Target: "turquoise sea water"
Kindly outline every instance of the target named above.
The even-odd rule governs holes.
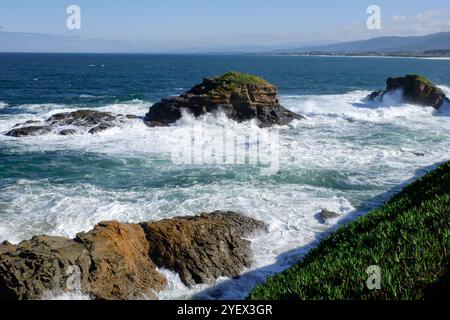
[[[450,157],[450,106],[444,105],[441,111],[408,105],[395,95],[382,103],[368,103],[363,99],[371,91],[384,88],[386,77],[413,73],[424,74],[450,94],[450,61],[406,58],[346,58],[237,55],[106,55],[0,54],[0,132],[5,132],[17,123],[32,119],[43,120],[55,113],[86,108],[143,116],[153,103],[164,97],[179,94],[207,77],[235,70],[260,75],[279,87],[283,106],[307,116],[306,120],[280,128],[280,172],[271,176],[261,175],[259,166],[174,165],[170,155],[174,146],[180,143],[179,136],[190,132],[193,119],[187,116],[171,128],[148,128],[138,119],[97,135],[81,134],[66,137],[51,135],[18,139],[0,135],[0,241],[18,242],[41,233],[73,237],[77,232],[86,231],[102,220],[137,222],[222,209],[237,211],[268,222],[270,233],[253,239],[254,265],[240,280],[227,281],[210,289],[204,286],[186,289],[174,275],[164,271],[170,279],[170,285],[160,298],[180,298],[201,292],[201,298],[244,298],[251,287],[269,275],[293,264],[328,230],[340,222],[323,225],[317,218],[317,213],[324,208],[342,213],[343,222],[365,213],[385,201],[407,181],[423,173],[433,165]],[[258,130],[253,123],[238,124],[219,115],[206,117],[205,125],[211,134],[219,135],[225,127],[239,135],[245,136],[249,129]]]

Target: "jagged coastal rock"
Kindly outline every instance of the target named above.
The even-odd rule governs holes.
[[[166,126],[175,122],[182,117],[182,111],[185,110],[197,117],[207,113],[212,113],[219,110],[223,111],[228,117],[236,121],[240,122],[254,119],[258,119],[260,127],[267,127],[275,125],[284,125],[296,119],[303,119],[302,116],[288,110],[281,106],[278,99],[278,89],[263,79],[255,76],[236,72],[230,72],[222,76],[210,79],[204,79],[203,82],[195,86],[190,90],[180,96],[164,99],[160,102],[152,106],[145,118],[146,123],[152,126]]]
[[[38,236],[29,241],[25,241],[16,246],[5,243],[0,246],[0,299],[39,299],[51,292],[56,294],[62,293],[68,289],[73,290],[78,288],[98,299],[128,299],[144,297],[144,294],[151,294],[151,289],[156,290],[163,289],[166,279],[156,271],[156,267],[148,258],[148,244],[142,229],[135,225],[122,224],[111,222],[97,224],[94,230],[86,234],[79,234],[74,240],[60,237]]]
[[[320,219],[322,223],[325,223],[329,221],[330,220],[335,219],[341,216],[337,213],[336,212],[330,211],[326,209],[322,209],[320,213],[319,214]]]
[[[145,231],[150,248],[150,256],[157,266],[169,269],[179,274],[181,280],[187,285],[192,285],[200,283],[210,283],[219,277],[223,276],[232,278],[238,276],[244,267],[249,267],[251,262],[250,242],[241,238],[255,232],[265,230],[265,223],[230,212],[218,212],[212,215],[202,215],[195,217],[186,217],[141,224]]]
[[[48,294],[70,292],[76,289],[97,299],[115,300],[130,299],[156,298],[157,292],[163,289],[167,283],[166,278],[157,271],[157,267],[165,268],[179,273],[183,282],[189,285],[211,282],[221,276],[232,277],[238,276],[242,269],[250,265],[251,261],[250,242],[242,238],[256,232],[263,232],[266,228],[265,223],[231,212],[216,212],[193,217],[183,217],[160,221],[137,224],[110,222],[99,223],[92,231],[78,234],[74,240],[61,237],[39,236],[16,245],[5,242],[0,245],[0,299],[38,299]]]
[[[127,121],[127,120],[137,117],[132,115],[126,115],[114,114],[107,112],[103,112],[92,110],[79,110],[74,112],[60,113],[52,116],[43,122],[35,121],[28,121],[24,123],[16,125],[13,129],[6,133],[7,136],[16,137],[20,137],[46,134],[54,132],[61,135],[67,135],[76,134],[78,128],[93,134],[109,129]]]
[[[402,90],[403,94],[402,96],[405,102],[422,106],[431,106],[438,110],[444,102],[449,101],[444,92],[430,81],[424,77],[417,75],[406,75],[408,76],[396,78],[387,78],[387,89],[384,91],[377,91],[368,96],[368,99],[372,101],[376,99],[382,100],[385,94],[394,92],[397,90]]]

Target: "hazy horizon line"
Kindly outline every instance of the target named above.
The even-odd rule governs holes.
[[[76,35],[60,35],[47,33],[27,32],[17,32],[0,29],[0,35],[6,35],[44,37],[48,40],[62,42],[54,42],[48,45],[54,45],[53,49],[48,50],[42,49],[29,49],[17,50],[13,49],[4,51],[0,49],[0,53],[5,54],[12,53],[59,54],[134,54],[138,55],[155,54],[153,55],[164,54],[182,55],[185,54],[274,54],[284,50],[305,50],[318,49],[323,46],[323,47],[377,39],[390,38],[418,38],[441,34],[450,33],[450,31],[442,31],[420,35],[412,35],[408,36],[395,34],[369,37],[361,37],[360,39],[336,41],[319,40],[294,43],[290,42],[278,44],[255,44],[245,45],[239,44],[193,45],[184,47],[175,45],[170,41],[165,43],[153,40],[132,40],[88,38]],[[123,51],[119,48],[114,46],[120,46],[131,43],[143,46],[155,45],[157,47],[134,49],[127,51]],[[79,45],[93,45],[94,47],[90,49],[74,49]],[[171,48],[164,48],[161,46],[170,42]],[[19,46],[27,46],[29,43],[20,42]],[[107,49],[101,46],[112,46]],[[25,40],[35,41],[36,38]],[[67,47],[72,47],[72,51]]]

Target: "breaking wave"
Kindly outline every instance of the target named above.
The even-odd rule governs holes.
[[[74,237],[76,233],[89,230],[101,220],[137,222],[218,210],[238,211],[268,223],[270,232],[253,240],[254,264],[239,280],[219,279],[215,287],[199,286],[187,289],[175,274],[163,270],[170,282],[169,287],[158,295],[162,299],[174,299],[193,296],[210,299],[244,299],[253,286],[298,261],[323,234],[342,222],[364,213],[383,202],[407,180],[422,173],[419,169],[449,158],[450,145],[450,118],[432,109],[403,103],[398,93],[381,102],[369,102],[364,99],[371,92],[356,91],[338,95],[281,96],[283,106],[308,117],[303,121],[297,121],[288,126],[280,127],[280,171],[274,176],[260,176],[258,166],[175,165],[170,157],[173,148],[180,144],[180,136],[189,135],[195,119],[187,114],[171,128],[148,128],[140,119],[95,135],[58,136],[53,134],[20,139],[0,136],[4,170],[13,169],[18,156],[22,159],[21,172],[33,172],[33,180],[20,179],[18,173],[11,171],[0,186],[0,240],[18,242],[38,234],[47,234]],[[23,120],[43,120],[55,113],[79,110],[79,106],[51,104],[18,105],[23,113],[1,116],[0,131],[5,131]],[[210,135],[220,135],[225,127],[238,136],[245,136],[251,130],[264,131],[253,122],[237,123],[219,114],[204,116],[203,122]],[[97,109],[114,113],[144,115],[152,103],[138,100],[123,103],[106,105]],[[322,208],[340,213],[343,220],[324,225],[316,218]],[[64,295],[54,297],[59,299],[84,298]],[[449,94],[450,88],[442,87]]]

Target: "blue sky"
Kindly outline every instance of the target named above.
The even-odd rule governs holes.
[[[202,0],[48,0],[0,0],[0,26],[4,32],[38,33],[67,36],[78,36],[84,39],[97,39],[103,41],[131,41],[137,46],[162,49],[200,47],[204,48],[298,45],[314,43],[336,42],[374,37],[384,35],[418,35],[442,31],[450,31],[450,0],[409,1],[403,0],[390,1],[384,0],[348,0],[344,1],[326,0],[303,1],[299,0],[230,0],[224,1]],[[81,11],[82,30],[70,31],[66,29],[66,8],[72,4],[80,5]],[[382,30],[368,30],[366,26],[367,7],[373,4],[378,5],[382,10]]]

